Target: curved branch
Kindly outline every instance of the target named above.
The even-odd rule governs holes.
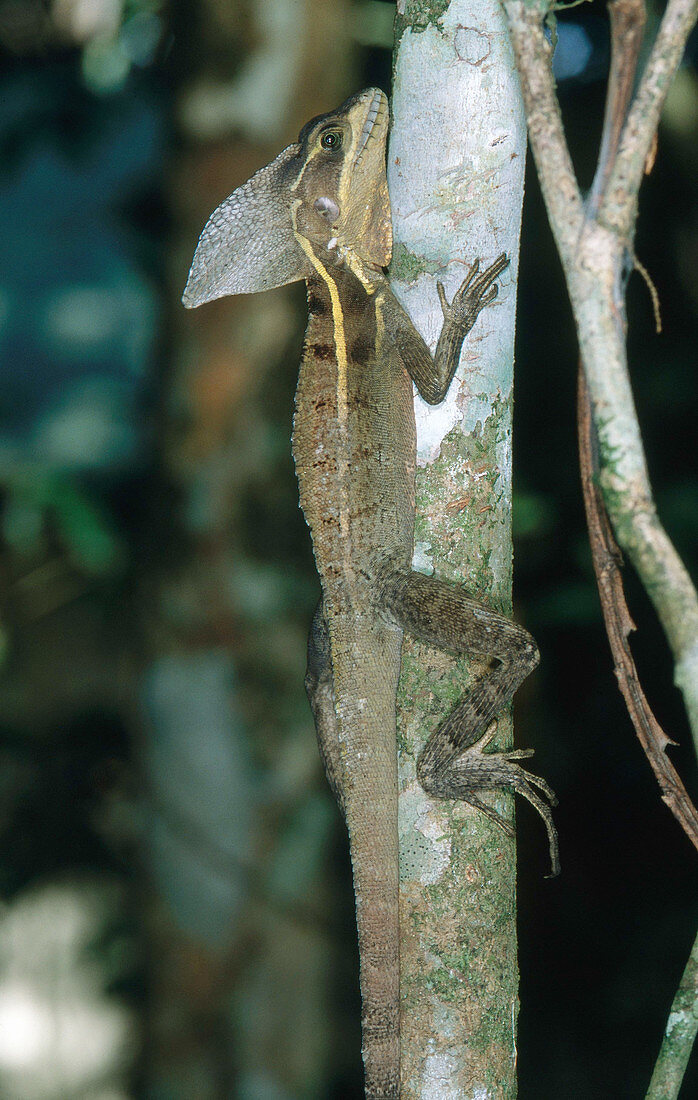
[[[544,32],[544,19],[552,4],[528,4],[521,0],[501,0],[509,25],[516,64],[520,76],[530,142],[537,168],[551,227],[561,256],[572,262],[583,223],[584,211],[582,199],[566,141],[551,69],[553,49]]]
[[[698,596],[687,572],[659,520],[654,505],[627,368],[621,271],[630,234],[604,224],[590,213],[582,224],[576,186],[561,123],[550,62],[550,49],[543,31],[544,10],[539,1],[502,0],[512,36],[529,123],[529,135],[552,229],[559,248],[578,331],[581,352],[594,410],[602,457],[601,485],[617,539],[637,570],[663,624],[675,661],[675,679],[683,694],[698,750]],[[698,0],[671,0],[622,136],[618,156],[603,190],[600,209],[635,212],[642,173],[630,152],[633,133],[641,144],[637,162],[643,166],[652,139],[647,137],[650,120],[656,124],[672,71],[679,63]],[[633,194],[620,193],[632,183],[636,188]],[[639,103],[649,121],[639,120]]]
[[[698,936],[695,941],[670,1011],[660,1051],[645,1100],[674,1100],[678,1097],[684,1075],[698,1031]]]
[[[601,200],[598,217],[601,224],[614,228],[625,241],[631,237],[636,216],[637,196],[656,134],[661,112],[669,87],[682,58],[687,38],[698,17],[698,0],[669,0],[658,33],[623,130],[617,155]]]
[[[578,380],[578,423],[580,462],[583,493],[593,561],[607,633],[613,656],[617,681],[639,740],[654,772],[662,792],[662,797],[694,845],[698,850],[698,813],[673,765],[666,755],[666,747],[673,743],[658,723],[641,686],[628,642],[628,636],[635,627],[626,604],[620,568],[620,552],[614,538],[600,492],[595,482],[595,464],[593,454],[593,426],[589,396],[584,373],[580,365]]]

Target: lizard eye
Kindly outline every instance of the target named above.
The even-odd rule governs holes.
[[[338,130],[328,130],[323,133],[320,139],[320,143],[322,147],[330,151],[336,151],[342,146],[342,133]]]

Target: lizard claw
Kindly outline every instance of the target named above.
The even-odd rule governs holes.
[[[480,260],[475,260],[449,306],[442,283],[436,284],[444,317],[448,320],[452,318],[462,322],[466,327],[466,331],[473,325],[480,311],[495,300],[499,292],[499,286],[495,281],[509,264],[509,258],[503,252],[488,268],[480,272]]]
[[[439,280],[437,283],[437,290],[444,317],[446,317],[450,308],[447,300],[443,283]]]
[[[480,261],[478,257],[473,263],[460,289],[461,292],[468,289],[476,276],[479,272],[480,268]]]

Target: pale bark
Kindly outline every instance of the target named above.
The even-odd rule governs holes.
[[[696,938],[668,1017],[662,1044],[645,1100],[674,1100],[678,1095],[698,1030],[698,938]]]
[[[511,257],[496,303],[482,313],[466,342],[460,369],[444,404],[434,410],[417,399],[418,460],[416,568],[459,581],[509,614],[511,610],[511,402],[517,265],[525,156],[525,132],[518,84],[501,10],[493,0],[455,0],[451,3],[398,4],[392,135],[387,163],[396,240],[390,281],[432,348],[442,322],[435,281],[443,279],[449,300],[475,258],[489,264],[502,250]],[[514,844],[492,822],[463,803],[430,802],[415,780],[415,759],[426,738],[465,689],[476,661],[460,662],[406,639],[398,711],[402,715],[400,765],[402,1070],[403,1098],[506,1098],[515,1096],[517,989]],[[511,722],[501,718],[494,748],[511,745]],[[491,796],[497,809],[511,819],[513,802],[508,793]]]
[[[621,137],[618,154],[600,194],[595,215],[586,217],[566,144],[551,70],[552,48],[544,32],[544,17],[552,5],[524,0],[503,0],[520,74],[532,148],[551,226],[565,273],[599,437],[604,498],[619,543],[638,572],[664,628],[675,662],[675,680],[684,697],[695,743],[698,748],[698,595],[655,511],[628,372],[621,280],[624,255],[632,246],[638,192],[664,99],[698,9],[697,0],[670,0]]]
[[[554,5],[545,0],[503,0],[520,74],[532,148],[553,234],[557,242],[577,328],[581,357],[593,408],[600,453],[600,485],[617,540],[638,573],[662,623],[674,659],[675,682],[682,691],[694,739],[698,750],[698,594],[685,568],[659,520],[652,495],[628,371],[625,324],[624,263],[632,250],[640,184],[652,155],[662,106],[698,12],[698,0],[669,0],[637,90],[628,109],[625,94],[630,91],[635,62],[631,40],[618,41],[620,72],[625,62],[627,81],[611,82],[597,178],[587,208],[583,208],[565,140],[551,68],[552,48],[543,26]],[[648,1095],[653,1100],[676,1100],[698,1024],[695,945],[672,1009]],[[628,29],[638,32],[644,22],[644,4],[627,5]],[[695,844],[694,812],[683,817],[664,795]],[[614,122],[619,140],[611,139]],[[660,752],[667,744],[660,739]]]

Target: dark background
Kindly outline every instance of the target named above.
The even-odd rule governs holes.
[[[303,288],[220,302],[186,315],[178,302],[198,232],[214,206],[289,141],[308,118],[369,83],[389,89],[391,3],[309,0],[172,2],[153,0],[0,0],[0,257],[0,476],[1,482],[0,863],[0,1095],[11,1100],[261,1100],[360,1095],[358,1008],[352,903],[343,830],[321,776],[304,689],[305,635],[317,594],[306,528],[299,512],[289,444],[293,396],[304,322]],[[576,348],[567,298],[533,170],[528,166],[519,289],[515,445],[516,614],[540,642],[542,665],[518,699],[518,743],[537,746],[536,764],[557,791],[563,875],[545,881],[546,845],[535,813],[519,807],[521,1011],[519,1043],[520,1095],[526,1099],[643,1097],[675,990],[695,934],[696,856],[663,803],[618,694],[592,574],[578,481],[574,406]],[[635,274],[629,288],[631,372],[659,513],[694,577],[698,528],[696,338],[698,331],[698,82],[695,37],[665,111],[655,168],[643,188],[636,250],[659,292],[664,332],[656,336],[649,293]],[[609,41],[603,7],[594,3],[564,13],[556,62],[563,114],[582,187],[591,183],[601,123]],[[632,644],[643,683],[661,724],[679,744],[670,754],[695,799],[698,787],[688,728],[657,619],[630,568],[625,583],[638,630]],[[681,1096],[698,1096],[696,1057]]]

